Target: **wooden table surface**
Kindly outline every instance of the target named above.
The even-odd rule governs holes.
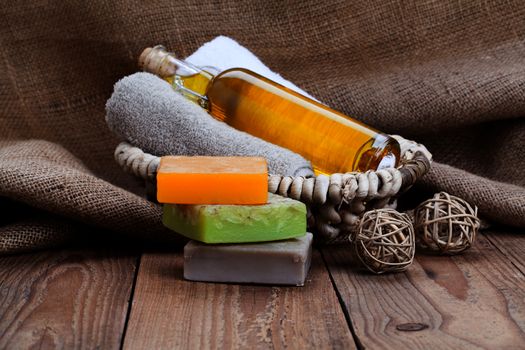
[[[465,254],[452,257],[418,255],[408,272],[380,276],[372,275],[358,268],[348,252],[349,246],[327,247],[315,250],[312,267],[305,287],[281,287],[188,282],[182,279],[182,258],[180,249],[156,251],[150,249],[105,247],[56,250],[0,258],[0,349],[54,348],[123,349],[220,348],[264,349],[268,348],[315,349],[525,349],[525,233],[487,233],[479,235],[474,247]]]

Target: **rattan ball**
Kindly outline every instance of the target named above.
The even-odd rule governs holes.
[[[416,243],[419,248],[443,254],[457,254],[469,248],[473,243],[480,225],[480,221],[477,215],[477,207],[471,205],[462,199],[451,195],[445,192],[441,192],[434,195],[434,197],[420,204],[414,211],[414,217],[416,236]]]
[[[377,274],[388,272],[394,272],[406,270],[413,261],[415,251],[414,232],[413,226],[409,216],[392,209],[377,209],[366,212],[361,219],[357,233],[350,239],[353,241],[356,253],[363,264],[367,269]]]

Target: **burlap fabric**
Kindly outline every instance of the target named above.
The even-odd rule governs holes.
[[[437,160],[417,191],[445,190],[478,205],[483,216],[498,224],[525,227],[525,78],[525,4],[521,1],[360,1],[323,2],[303,1],[203,2],[80,1],[42,2],[13,1],[0,10],[0,36],[2,51],[0,89],[0,253],[13,252],[54,246],[77,236],[101,231],[124,238],[169,239],[174,236],[161,227],[159,208],[143,199],[136,181],[123,174],[112,158],[118,141],[108,130],[104,121],[104,106],[116,80],[136,70],[136,58],[144,47],[161,42],[182,56],[188,55],[200,45],[220,34],[231,36],[259,56],[270,67],[329,105],[389,133],[397,133],[426,144]]]

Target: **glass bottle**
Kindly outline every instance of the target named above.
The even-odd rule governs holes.
[[[237,129],[298,153],[311,162],[315,172],[325,174],[372,170],[396,166],[400,157],[400,147],[396,140],[324,105],[244,68],[233,68],[214,74],[178,59],[161,45],[144,50],[139,59],[139,64],[143,70],[157,75],[169,82],[175,90],[207,110],[214,117]]]

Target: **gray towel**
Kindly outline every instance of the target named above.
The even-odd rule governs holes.
[[[178,94],[163,80],[149,73],[137,73],[122,79],[115,84],[114,91],[106,106],[106,121],[110,129],[121,138],[149,153],[160,156],[171,155],[248,156],[261,156],[268,160],[269,173],[294,176],[306,176],[313,175],[310,163],[297,154],[235,129],[222,122],[216,120],[203,109]]]

